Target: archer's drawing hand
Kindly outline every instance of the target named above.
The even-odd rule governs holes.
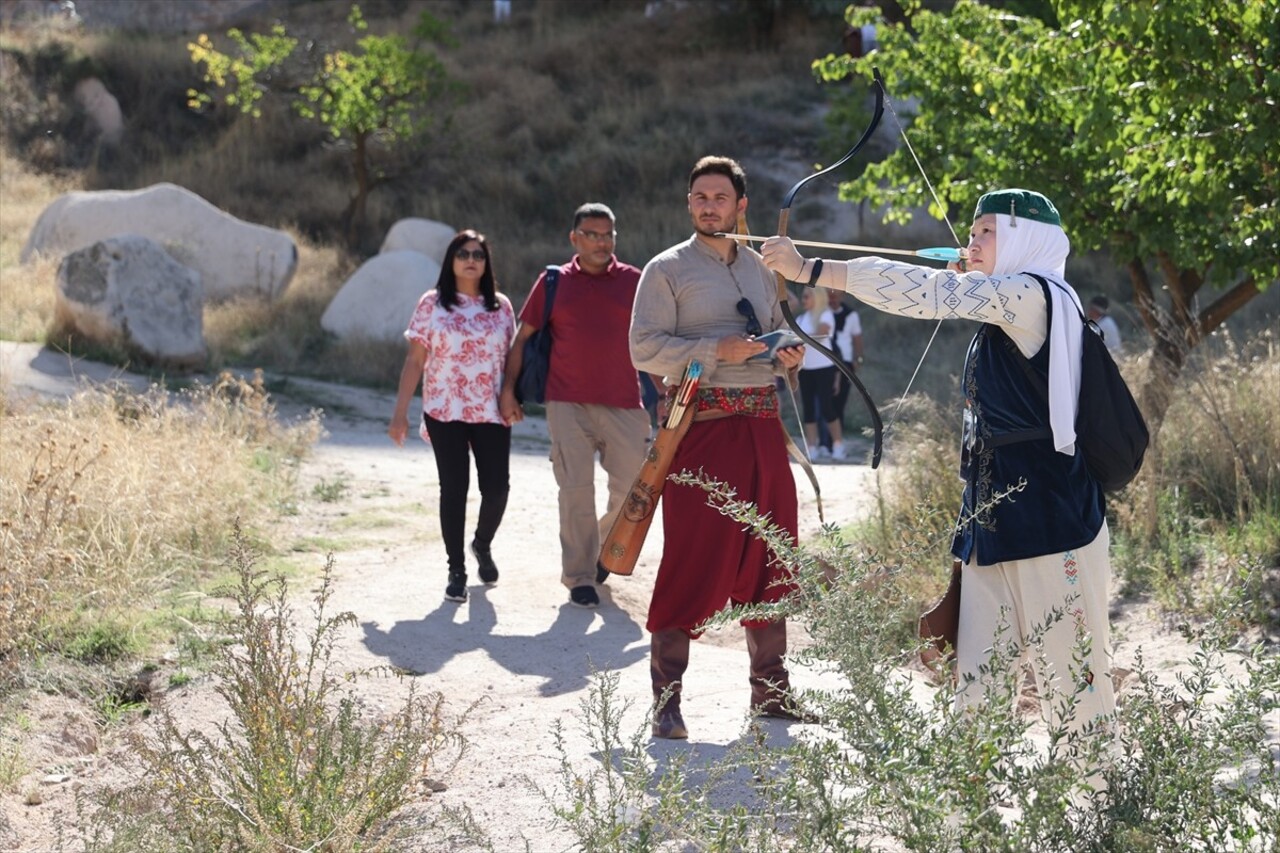
[[[784,279],[793,280],[799,277],[804,267],[805,260],[796,249],[790,238],[783,236],[774,236],[765,241],[761,246],[761,255],[766,266],[772,271],[782,275]]]

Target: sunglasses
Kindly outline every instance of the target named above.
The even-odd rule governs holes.
[[[762,328],[754,311],[753,306],[749,299],[744,297],[737,303],[736,308],[739,314],[746,318],[746,330],[748,334],[754,337],[762,334]]]
[[[483,261],[487,260],[487,253],[484,249],[468,250],[464,248],[456,251],[455,256],[464,261],[470,260]]]

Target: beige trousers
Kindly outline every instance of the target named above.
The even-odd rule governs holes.
[[[569,589],[595,583],[596,567],[602,540],[607,534],[631,487],[647,452],[650,424],[648,413],[642,409],[625,409],[600,405],[547,401],[547,421],[552,443],[551,460],[559,490],[560,538],[562,550],[562,584]],[[595,460],[597,453],[608,478],[608,498],[604,516],[598,519],[595,492]]]
[[[1000,642],[1012,641],[1024,647],[1022,659],[1030,658],[1043,711],[1052,725],[1064,724],[1072,731],[1115,712],[1115,699],[1111,676],[1108,606],[1111,569],[1109,554],[1109,531],[1105,522],[1096,538],[1088,545],[1065,552],[982,567],[970,562],[963,567],[959,626],[957,640],[958,708],[969,708],[983,703],[986,684],[978,671],[991,657],[1000,624],[1008,625]],[[1041,633],[1041,645],[1026,646],[1037,629],[1050,623],[1053,608],[1063,609],[1065,615]],[[1084,635],[1091,640],[1089,656],[1077,663],[1078,639]],[[1063,700],[1075,696],[1074,716],[1063,720]]]

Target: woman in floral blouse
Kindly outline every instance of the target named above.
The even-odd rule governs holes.
[[[404,334],[410,346],[402,370],[395,410],[387,434],[402,447],[409,428],[408,409],[413,396],[422,386],[423,414],[420,436],[434,448],[440,484],[439,512],[442,536],[448,557],[448,581],[444,599],[455,602],[467,601],[467,577],[464,547],[470,456],[474,452],[481,503],[470,550],[476,561],[481,582],[493,585],[500,575],[489,550],[505,511],[509,488],[510,425],[500,415],[498,403],[505,359],[515,332],[514,312],[508,298],[497,291],[487,239],[472,229],[459,232],[448,245],[436,288],[423,294]]]

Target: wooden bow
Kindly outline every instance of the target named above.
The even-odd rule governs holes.
[[[824,355],[850,380],[861,396],[872,419],[874,436],[871,467],[876,468],[881,460],[883,441],[883,423],[879,412],[869,393],[855,372],[842,361],[836,353],[824,346],[800,328],[793,314],[788,299],[787,280],[779,273],[775,273],[780,308],[787,323],[805,343]],[[874,84],[876,99],[873,117],[857,142],[844,156],[830,166],[806,176],[796,183],[787,193],[781,206],[776,234],[780,236],[787,236],[790,209],[797,193],[807,183],[840,167],[853,158],[870,139],[883,115],[885,94],[883,80],[878,69],[874,69]]]

